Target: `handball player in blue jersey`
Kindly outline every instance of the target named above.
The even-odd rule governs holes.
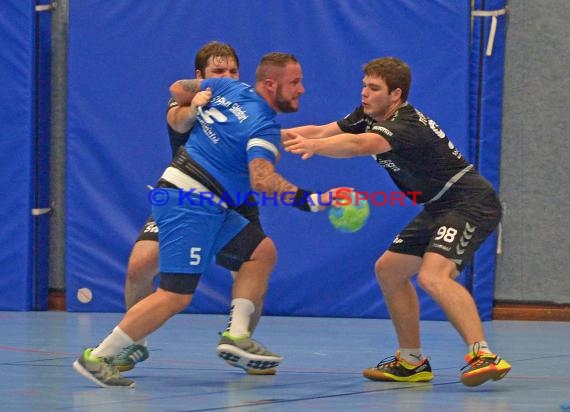
[[[158,228],[154,219],[151,215],[143,226],[133,247],[128,262],[125,286],[125,302],[127,310],[139,301],[154,291],[154,279],[159,272],[158,263],[159,258]],[[175,156],[179,148],[185,145],[189,138],[190,132],[196,121],[199,107],[207,105],[212,97],[211,91],[205,90],[198,93],[191,99],[184,95],[186,104],[181,104],[172,98],[169,102],[166,115],[168,134],[173,156]],[[200,48],[195,57],[195,74],[197,79],[216,78],[225,77],[239,80],[239,57],[231,45],[212,40]],[[251,231],[243,231],[217,253],[216,263],[229,270],[234,278],[243,262],[249,260],[250,254],[248,236]],[[131,370],[138,363],[144,361],[149,357],[148,343],[146,338],[130,345],[114,357],[114,363],[121,372]],[[254,198],[250,198],[235,210],[245,217],[262,232],[259,211]],[[253,334],[261,313],[261,303],[250,319],[249,332]],[[275,374],[275,368],[262,370],[248,369],[247,372],[253,374]],[[277,253],[271,245],[259,252],[272,256]]]
[[[276,258],[275,254],[266,253],[268,249],[275,250],[271,240],[247,219],[235,211],[252,190],[274,196],[304,211],[324,210],[323,204],[330,204],[330,191],[317,199],[316,194],[298,187],[276,172],[275,167],[280,141],[280,127],[274,120],[276,113],[297,112],[299,98],[304,91],[301,65],[292,54],[271,53],[264,56],[257,67],[255,87],[229,79],[203,79],[180,80],[171,86],[172,96],[181,104],[188,104],[196,94],[205,91],[212,93],[211,101],[201,108],[188,141],[178,152],[157,183],[155,191],[168,201],[163,206],[153,205],[153,215],[159,228],[160,258],[160,288],[133,306],[109,335],[96,347],[86,349],[73,365],[75,370],[101,387],[133,387],[135,382],[122,376],[113,362],[113,358],[125,348],[143,339],[189,304],[201,276],[214,256],[241,233],[248,232],[248,244],[238,246],[250,250],[249,259],[241,264],[234,280],[230,321],[217,346],[217,354],[232,366],[261,371],[277,367],[283,357],[270,351],[251,338],[249,327],[252,315],[260,308]]]
[[[283,131],[287,151],[300,155],[305,159],[315,154],[331,157],[345,158],[359,156],[372,156],[379,166],[385,169],[398,187],[405,193],[419,192],[418,201],[424,205],[423,209],[397,236],[390,247],[376,262],[375,271],[395,328],[399,344],[396,355],[385,358],[375,366],[364,370],[364,377],[379,381],[418,382],[432,381],[433,377],[431,366],[421,347],[419,301],[411,278],[417,274],[418,285],[438,303],[467,345],[466,366],[462,369],[461,380],[467,386],[477,386],[489,380],[500,380],[512,369],[506,361],[490,350],[474,300],[467,290],[455,279],[485,239],[494,231],[501,218],[501,204],[491,184],[468,163],[437,123],[411,105],[407,100],[411,82],[411,71],[406,63],[397,58],[386,57],[372,60],[365,65],[360,105],[344,119],[323,125],[307,125]]]

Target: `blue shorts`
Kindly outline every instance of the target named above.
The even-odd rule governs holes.
[[[152,214],[159,228],[159,240],[160,272],[165,273],[199,274],[205,271],[216,254],[248,224],[248,220],[233,210],[212,203],[196,201],[197,202],[179,201],[179,189],[163,189],[169,192],[169,200],[165,205],[152,207]]]

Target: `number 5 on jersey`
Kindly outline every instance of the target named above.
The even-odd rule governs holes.
[[[200,247],[193,247],[191,248],[190,249],[190,260],[189,265],[194,266],[199,265],[201,261],[201,255],[200,255],[202,248]]]

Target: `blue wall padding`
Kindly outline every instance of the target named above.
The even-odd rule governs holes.
[[[194,54],[203,43],[215,39],[233,44],[241,59],[241,79],[251,83],[259,57],[272,50],[295,53],[303,65],[305,90],[299,113],[277,116],[283,126],[326,123],[343,117],[359,104],[363,64],[375,57],[393,55],[405,59],[413,69],[413,83],[410,101],[440,124],[466,156],[471,158],[469,138],[470,106],[470,2],[421,2],[406,0],[382,3],[367,0],[307,1],[236,0],[177,2],[145,2],[126,0],[119,2],[84,1],[71,3],[69,64],[67,302],[71,311],[122,311],[124,279],[128,255],[139,230],[150,211],[146,185],[155,183],[170,158],[164,117],[169,85],[176,79],[193,76]],[[373,207],[367,227],[354,234],[342,234],[331,227],[325,214],[306,214],[292,208],[267,206],[261,210],[264,227],[278,247],[279,261],[270,282],[264,313],[277,315],[383,317],[389,316],[374,276],[374,261],[418,209],[411,207]],[[371,192],[396,190],[385,172],[370,158],[344,160],[317,158],[305,161],[284,153],[277,170],[298,185],[315,190],[347,185]],[[189,311],[225,314],[228,309],[231,280],[228,272],[213,266],[204,276]],[[423,319],[443,319],[443,314],[432,300],[421,294]],[[74,295],[81,286],[93,289],[93,301],[81,304]],[[477,303],[488,306],[489,296],[480,294]]]
[[[486,55],[492,21],[491,17],[479,17],[474,19],[473,36],[471,85],[472,83],[471,138],[471,144],[477,149],[476,166],[479,170],[494,186],[498,191],[500,182],[501,135],[503,83],[506,31],[506,15],[497,16],[496,30],[491,56]],[[497,233],[494,233],[480,248],[476,253],[473,264],[473,282],[472,293],[477,302],[480,315],[484,320],[492,320],[492,315],[496,261]],[[477,0],[475,6],[476,10],[500,10],[506,7],[506,0]]]
[[[31,212],[34,196],[34,134],[35,68],[34,64],[35,42],[35,2],[31,0],[8,0],[3,2],[0,18],[0,97],[0,162],[2,169],[0,176],[1,199],[0,204],[1,229],[0,234],[0,310],[29,310],[33,308],[35,289],[33,279],[33,224]]]

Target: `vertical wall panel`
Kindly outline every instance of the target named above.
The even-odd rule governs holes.
[[[31,210],[33,206],[33,167],[35,88],[34,82],[35,24],[34,0],[4,0],[1,7],[0,18],[0,77],[1,81],[0,94],[0,162],[2,169],[0,176],[0,215],[1,221],[0,246],[0,310],[28,310],[33,307],[35,290],[32,268],[32,221]]]
[[[540,2],[529,0],[520,0],[510,3],[509,28],[507,35],[503,138],[501,168],[501,192],[505,207],[503,222],[503,254],[499,257],[495,299],[503,301],[570,303],[570,285],[568,265],[568,252],[570,248],[568,217],[570,213],[570,174],[567,165],[570,154],[570,140],[568,136],[570,117],[567,112],[570,102],[568,70],[570,66],[570,8],[566,0],[551,0]]]
[[[472,159],[479,172],[489,180],[498,192],[500,182],[499,178],[500,162],[504,62],[507,21],[506,14],[495,17],[496,30],[492,30],[494,18],[490,16],[475,16],[473,22],[471,72],[472,95],[471,112],[471,127]],[[473,261],[470,279],[472,294],[479,303],[480,316],[485,320],[490,320],[492,315],[497,251],[498,230],[484,242],[476,253]],[[475,0],[475,10],[496,12],[505,10],[506,0]]]

